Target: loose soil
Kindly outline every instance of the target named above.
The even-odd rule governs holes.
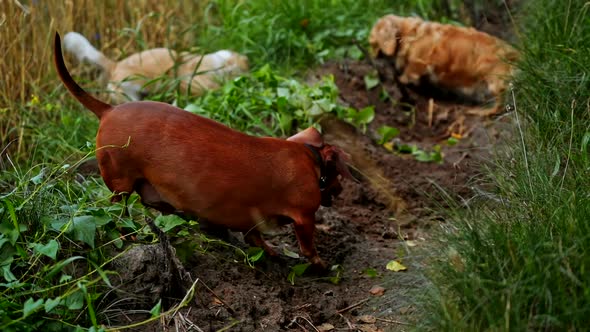
[[[152,324],[149,330],[171,330],[177,327],[186,330],[193,324],[205,331],[215,331],[228,327],[232,331],[330,330],[403,331],[415,324],[416,310],[414,302],[424,285],[423,266],[426,262],[422,248],[429,244],[431,229],[445,223],[445,217],[441,212],[450,203],[465,204],[478,193],[478,176],[481,165],[490,155],[490,150],[508,131],[503,128],[510,124],[503,117],[489,118],[467,114],[473,107],[438,101],[429,104],[430,97],[410,92],[411,108],[394,102],[400,92],[394,81],[385,77],[379,85],[367,91],[363,77],[374,74],[374,67],[364,62],[345,61],[327,64],[315,72],[315,76],[334,75],[343,103],[359,109],[372,105],[375,109],[375,117],[364,132],[334,118],[324,118],[321,122],[327,142],[343,147],[352,156],[353,172],[360,182],[345,181],[343,192],[331,208],[321,208],[317,214],[316,246],[323,259],[337,269],[326,274],[320,274],[308,271],[291,282],[287,280],[291,267],[307,261],[284,256],[263,260],[250,267],[233,247],[211,243],[206,248],[191,255],[185,265],[191,275],[199,280],[193,302],[181,310],[174,322]],[[436,145],[441,146],[442,162],[419,162],[413,155],[393,152],[376,143],[377,129],[385,124],[400,129],[393,146],[414,145],[426,151],[433,151]],[[130,262],[143,262],[138,268],[124,262],[127,270],[137,272],[143,295],[148,295],[146,308],[151,308],[149,293],[159,291],[162,287],[153,286],[163,281],[153,272],[146,281],[146,268],[164,269],[161,259],[150,250],[149,254],[142,253]],[[291,227],[285,226],[266,239],[281,252],[285,249],[299,253],[297,242]],[[406,271],[395,272],[385,269],[390,260],[397,260],[407,267]],[[448,139],[452,135],[459,137],[457,145],[449,146]],[[245,251],[248,247],[240,241],[233,242]],[[382,90],[387,91],[392,98],[384,100]],[[177,304],[184,294],[178,294],[179,298],[168,300]],[[117,324],[127,323],[119,317]]]

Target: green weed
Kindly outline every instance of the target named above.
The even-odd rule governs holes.
[[[186,105],[178,104],[186,110],[219,121],[235,129],[254,135],[281,136],[288,136],[298,129],[314,125],[320,116],[326,113],[333,113],[342,118],[349,119],[359,125],[364,124],[372,119],[372,108],[369,115],[365,115],[366,111],[358,111],[354,109],[342,106],[337,103],[338,90],[332,77],[325,77],[322,81],[310,86],[293,79],[280,76],[267,65],[253,72],[249,75],[238,78],[227,84],[219,91],[212,92]]]

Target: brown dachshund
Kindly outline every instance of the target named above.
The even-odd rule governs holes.
[[[399,74],[398,78],[401,84],[419,85],[421,80],[425,79],[430,83],[479,103],[483,103],[490,99],[496,99],[496,106],[488,113],[495,113],[500,103],[500,97],[506,87],[506,82],[513,72],[512,62],[518,59],[518,52],[502,40],[475,29],[426,21],[413,17],[403,17],[392,15],[386,15],[377,21],[370,32],[369,41],[373,56],[382,56],[392,59]]]
[[[164,103],[145,101],[131,102],[113,106],[98,100],[86,92],[73,80],[64,63],[59,34],[56,33],[54,44],[54,61],[61,80],[76,99],[99,118],[100,123],[96,140],[96,154],[102,178],[114,195],[111,200],[116,203],[135,191],[139,194],[144,205],[166,213],[177,213],[204,218],[210,223],[245,233],[248,238],[272,255],[276,255],[261,237],[260,231],[276,222],[281,223],[293,222],[301,253],[315,265],[325,266],[314,247],[315,213],[320,204],[330,206],[332,198],[341,193],[340,177],[351,177],[346,165],[349,156],[336,146],[325,144],[319,132],[313,128],[309,128],[287,139],[253,137],[234,130],[212,120],[198,116]]]

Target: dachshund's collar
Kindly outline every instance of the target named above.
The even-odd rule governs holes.
[[[322,191],[327,187],[326,168],[325,163],[317,147],[304,143],[304,146],[308,148],[312,153],[314,156],[315,161],[318,166],[319,166],[320,170],[319,185],[320,191]]]

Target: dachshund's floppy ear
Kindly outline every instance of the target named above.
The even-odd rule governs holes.
[[[340,175],[353,181],[358,182],[358,180],[354,178],[350,172],[346,163],[350,161],[350,155],[339,148],[335,146],[328,146],[322,152],[324,159],[327,163],[334,162],[336,169]]]
[[[318,130],[313,127],[310,127],[288,138],[286,140],[304,144],[308,144],[320,148],[324,145],[324,141],[321,135]]]

